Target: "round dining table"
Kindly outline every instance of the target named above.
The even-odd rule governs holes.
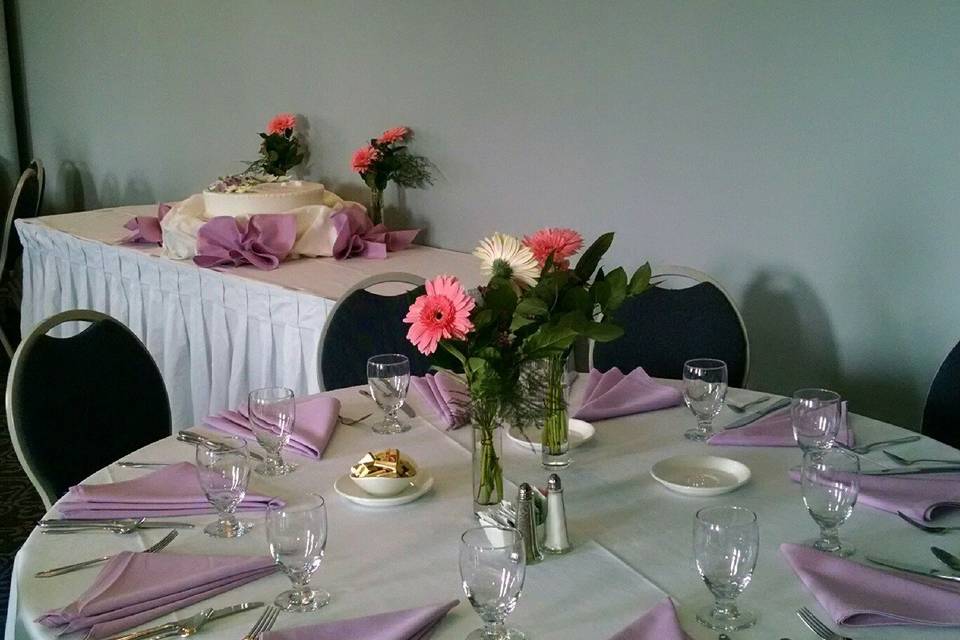
[[[816,536],[818,529],[803,505],[800,487],[789,478],[789,470],[802,461],[797,447],[724,447],[686,440],[682,433],[696,422],[685,406],[676,407],[594,422],[595,437],[572,450],[572,464],[561,472],[572,551],[528,566],[522,596],[508,623],[525,631],[528,639],[606,640],[668,596],[676,603],[681,624],[691,639],[716,640],[719,635],[696,622],[696,609],[712,600],[695,567],[692,541],[695,512],[708,505],[736,504],[758,514],[761,546],[755,574],[739,602],[760,614],[755,627],[729,634],[735,640],[815,639],[795,613],[806,606],[834,629],[838,628],[789,566],[778,548],[783,543],[801,543]],[[478,523],[471,508],[471,428],[446,430],[412,392],[408,400],[416,414],[407,433],[379,436],[370,427],[381,415],[371,400],[354,388],[331,392],[342,401],[341,415],[352,419],[373,412],[369,419],[352,426],[340,424],[320,461],[288,455],[300,468],[286,476],[272,479],[251,474],[251,491],[293,502],[313,492],[326,497],[329,527],[326,555],[311,583],[332,593],[331,603],[314,613],[281,613],[275,630],[460,600],[436,629],[432,638],[461,640],[481,624],[462,592],[458,566],[460,535]],[[33,577],[37,571],[111,553],[143,550],[168,532],[154,529],[125,534],[98,532],[45,536],[35,529],[18,554],[14,567],[6,638],[47,640],[56,634],[34,621],[43,613],[74,601],[95,579],[97,568],[45,579]],[[348,502],[333,487],[366,452],[396,447],[435,479],[431,490],[413,503],[386,508],[367,507]],[[858,549],[855,561],[870,553],[932,567],[931,543],[960,553],[960,533],[936,536],[917,529],[891,513],[860,505],[840,531],[841,538]],[[650,470],[657,461],[680,454],[711,454],[735,459],[750,468],[751,480],[734,492],[714,497],[693,497],[672,492],[651,477]],[[234,540],[206,537],[201,526],[183,531],[162,553],[268,555],[262,515],[245,513],[258,524],[250,533]],[[205,607],[222,607],[246,601],[271,602],[290,582],[278,572],[145,624],[182,620]],[[540,464],[539,452],[503,437],[505,496],[513,500],[520,482],[545,487],[549,473]],[[843,635],[856,639],[958,638],[958,628],[898,626],[842,628]],[[125,457],[130,460],[162,462],[192,461],[192,447],[170,436]],[[249,631],[260,611],[250,611],[209,623],[197,636],[238,640]],[[909,434],[904,429],[851,413],[847,421],[860,444]],[[896,449],[905,456],[957,457],[957,451],[926,438]],[[110,466],[95,473],[86,482],[110,482],[138,477],[151,471]],[[864,469],[897,466],[878,451],[861,456]],[[758,392],[730,389],[730,396],[743,401],[759,396]],[[725,407],[715,423],[725,425],[740,416]],[[937,523],[960,524],[960,514],[944,514]],[[198,525],[214,520],[214,514],[185,518]],[[58,517],[55,505],[47,517]]]

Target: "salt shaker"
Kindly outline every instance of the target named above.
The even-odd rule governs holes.
[[[551,474],[548,480],[547,491],[547,505],[546,534],[543,548],[548,552],[554,554],[562,554],[568,552],[571,547],[568,537],[562,486],[560,478],[557,474]]]
[[[516,525],[522,536],[524,541],[526,560],[526,565],[535,564],[543,559],[543,554],[539,547],[536,525],[535,512],[532,487],[527,483],[522,483],[519,488],[517,504]]]

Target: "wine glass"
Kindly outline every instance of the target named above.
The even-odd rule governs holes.
[[[715,605],[703,607],[697,614],[697,620],[709,628],[719,631],[733,631],[746,628],[756,623],[757,615],[736,605],[736,599],[751,582],[759,550],[759,528],[756,514],[746,508],[734,506],[717,506],[704,508],[696,513],[694,528],[694,551],[698,572],[715,599]]]
[[[683,368],[684,391],[683,395],[685,403],[698,420],[697,428],[686,431],[684,435],[689,440],[704,441],[713,433],[712,421],[719,413],[723,405],[727,389],[728,376],[726,363],[721,360],[700,358],[686,361]]]
[[[794,436],[801,449],[805,452],[816,449],[826,449],[832,445],[839,431],[841,416],[841,400],[840,395],[828,389],[802,389],[795,392],[791,402],[791,417]]]
[[[199,442],[196,446],[196,456],[198,481],[208,500],[218,512],[218,521],[211,523],[204,528],[204,532],[212,537],[232,538],[239,537],[253,527],[253,523],[240,521],[233,515],[246,493],[250,472],[250,466],[246,441],[238,437],[231,436],[222,438],[217,442],[207,441]]]
[[[814,548],[843,557],[851,555],[854,551],[852,547],[840,544],[838,529],[851,515],[858,498],[860,485],[859,474],[861,465],[857,455],[841,449],[831,448],[823,450],[814,449],[806,452],[804,456],[801,481],[803,500],[808,512],[820,528],[820,538],[811,543]]]
[[[469,529],[461,537],[459,562],[463,591],[485,625],[471,633],[466,640],[522,640],[526,637],[521,631],[505,628],[505,619],[515,608],[521,593],[525,575],[525,553],[522,535],[516,529],[489,526]]]
[[[367,374],[370,394],[385,414],[384,420],[381,424],[373,426],[373,432],[380,434],[394,434],[406,432],[411,428],[409,424],[401,423],[397,417],[397,413],[404,404],[410,380],[410,365],[409,360],[406,356],[399,354],[381,354],[369,358],[367,362]]]
[[[248,398],[248,412],[250,428],[256,437],[258,443],[268,454],[267,458],[254,469],[257,473],[267,476],[281,476],[289,473],[298,468],[294,464],[283,462],[280,451],[288,442],[294,427],[295,419],[295,403],[293,390],[282,387],[257,389],[250,392]]]
[[[271,501],[266,512],[266,533],[271,555],[291,580],[294,588],[279,594],[273,603],[284,611],[306,612],[313,611],[327,604],[332,596],[326,591],[309,587],[309,581],[322,562],[327,536],[328,525],[324,499],[320,496],[312,496],[307,502],[294,506],[287,506],[278,501]]]

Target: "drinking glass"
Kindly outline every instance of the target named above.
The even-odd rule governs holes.
[[[293,390],[282,387],[256,389],[248,395],[248,412],[250,428],[256,437],[258,443],[268,454],[266,459],[255,468],[256,473],[267,476],[281,476],[289,473],[296,469],[296,465],[284,462],[280,452],[288,442],[294,427],[295,419],[295,403]]]
[[[727,389],[728,372],[726,363],[721,360],[700,358],[689,360],[684,363],[683,373],[684,389],[683,397],[687,406],[697,418],[697,428],[686,431],[684,435],[689,440],[704,441],[713,433],[712,421],[719,413],[723,405]]]
[[[839,431],[841,416],[841,400],[840,395],[828,389],[802,389],[795,392],[791,402],[791,417],[794,436],[801,449],[805,452],[816,449],[825,449],[831,447]]]
[[[466,640],[522,640],[526,637],[519,630],[506,628],[504,621],[515,608],[521,593],[525,575],[525,554],[522,536],[517,529],[488,526],[469,529],[461,537],[459,561],[463,591],[485,625],[471,633]]]
[[[367,362],[367,374],[370,394],[385,414],[384,420],[381,424],[373,426],[373,432],[380,434],[394,434],[406,432],[411,428],[409,424],[401,423],[397,417],[397,413],[404,404],[410,380],[410,363],[406,356],[399,354],[381,354],[369,358]]]
[[[820,538],[810,543],[814,548],[844,557],[851,555],[855,550],[851,547],[840,543],[838,529],[851,515],[858,498],[860,483],[859,477],[860,463],[858,456],[842,449],[831,448],[823,450],[810,450],[805,453],[801,480],[803,500],[808,512],[820,528]]]
[[[756,563],[759,549],[759,528],[756,514],[746,508],[734,506],[705,507],[696,513],[694,528],[694,553],[698,572],[715,599],[715,605],[703,607],[697,614],[697,620],[709,628],[719,631],[733,631],[749,627],[757,622],[757,614],[736,606],[736,599],[750,583]]]
[[[233,538],[241,536],[253,527],[253,523],[240,521],[233,515],[246,493],[250,472],[250,466],[246,441],[240,438],[231,436],[222,438],[216,443],[207,441],[196,444],[196,457],[198,481],[208,500],[218,512],[218,521],[211,523],[204,528],[204,532],[212,537]]]
[[[330,600],[330,594],[326,591],[309,587],[309,581],[322,562],[327,536],[328,522],[323,496],[312,496],[307,502],[289,507],[278,501],[271,501],[266,512],[266,535],[271,555],[291,580],[294,588],[282,593],[275,599],[274,604],[284,611],[306,612],[313,611],[327,604]]]

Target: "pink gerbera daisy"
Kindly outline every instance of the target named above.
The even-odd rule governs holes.
[[[274,134],[279,134],[283,135],[287,129],[294,130],[296,123],[296,118],[294,114],[285,112],[283,113],[279,113],[271,119],[267,126],[267,133]]]
[[[553,263],[560,268],[565,269],[569,267],[569,258],[573,255],[582,247],[583,241],[579,233],[571,229],[565,228],[545,228],[539,230],[531,236],[525,236],[522,243],[533,252],[533,254],[542,269],[549,255],[553,254]]]
[[[362,173],[369,171],[373,163],[381,159],[380,151],[369,144],[355,151],[352,160],[352,167],[355,172]]]
[[[453,339],[462,340],[474,327],[470,319],[470,312],[475,308],[475,302],[467,293],[456,277],[445,275],[440,275],[426,283],[426,293],[418,297],[410,307],[403,321],[412,325],[406,337],[426,356],[435,352],[441,339]]]
[[[394,127],[384,131],[378,139],[377,142],[381,144],[391,144],[405,140],[411,132],[409,128],[402,126]]]

